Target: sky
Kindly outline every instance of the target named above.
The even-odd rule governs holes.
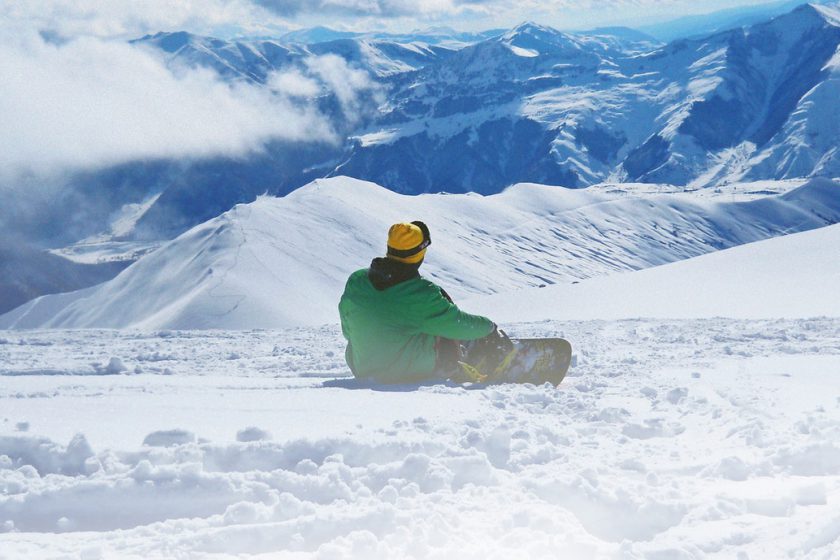
[[[226,38],[238,35],[268,35],[288,30],[319,25],[359,31],[408,31],[443,25],[465,31],[512,27],[524,21],[533,21],[563,29],[582,29],[605,25],[641,25],[692,14],[706,13],[733,7],[774,3],[763,0],[411,0],[203,0],[199,2],[186,0],[0,0],[2,18],[19,26],[33,26],[65,36],[88,34],[100,37],[134,37],[161,30],[184,30]]]

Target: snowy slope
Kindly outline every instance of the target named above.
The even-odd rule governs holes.
[[[534,185],[518,185],[498,195],[424,195],[417,197],[400,195],[373,184],[346,178],[320,180],[281,199],[264,197],[196,227],[154,253],[145,256],[112,281],[77,296],[41,297],[0,318],[1,327],[267,328],[328,323],[337,320],[336,304],[350,271],[367,266],[371,258],[384,254],[386,228],[395,221],[422,219],[430,225],[434,242],[422,272],[447,288],[458,299],[471,295],[505,292],[521,288],[588,278],[618,271],[637,270],[776,235],[820,227],[840,220],[840,187],[833,181],[815,180],[783,195],[751,195],[741,198],[723,192],[718,196],[693,193],[657,194],[621,189],[572,190]]]
[[[504,325],[517,336],[566,336],[576,345],[575,364],[561,387],[518,385],[472,388],[444,384],[390,388],[354,385],[343,361],[344,342],[338,326],[265,331],[15,331],[0,337],[0,557],[4,560],[196,558],[201,560],[350,559],[522,559],[623,560],[779,558],[826,560],[840,556],[840,338],[840,318],[833,319],[557,321]],[[784,302],[768,297],[768,308]]]
[[[830,60],[819,69],[824,78],[804,95],[782,129],[766,147],[752,158],[752,168],[746,176],[772,175],[779,177],[801,176],[812,171],[817,174],[835,174],[840,156],[840,102],[840,46],[838,46]],[[825,8],[818,8],[834,21],[840,27],[840,11],[830,12]]]
[[[528,289],[517,292],[466,300],[464,305],[502,321],[535,321],[547,319],[580,320],[600,319],[611,320],[639,317],[668,318],[709,318],[716,317],[751,318],[840,316],[840,298],[836,295],[840,280],[840,224],[748,244],[682,261],[640,271],[590,279],[579,283]]]

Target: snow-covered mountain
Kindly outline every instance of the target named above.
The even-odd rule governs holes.
[[[791,13],[768,22],[716,36],[725,50],[718,50],[706,43],[696,49],[706,57],[692,62],[689,89],[696,88],[691,98],[670,106],[668,111],[675,115],[648,140],[654,144],[653,152],[643,147],[641,153],[646,162],[634,174],[625,161],[624,168],[632,175],[655,178],[669,177],[677,182],[705,184],[742,178],[773,177],[831,176],[840,174],[840,161],[836,152],[840,138],[836,124],[840,122],[840,105],[837,100],[838,47],[840,43],[840,11],[805,4]],[[666,141],[670,153],[667,158],[652,157],[661,141]]]
[[[409,72],[452,54],[456,50],[431,44],[409,37],[402,41],[364,36],[335,37],[329,40],[312,43],[265,39],[253,40],[244,39],[229,41],[182,32],[162,32],[135,40],[134,44],[158,49],[167,54],[171,63],[210,67],[224,77],[242,79],[264,83],[271,72],[302,64],[307,57],[331,54],[340,56],[348,62],[368,71],[375,76],[383,77],[404,72]]]
[[[504,30],[490,30],[479,32],[460,32],[447,27],[437,27],[415,30],[409,33],[361,32],[339,31],[323,26],[309,27],[285,33],[279,39],[284,43],[297,43],[308,44],[323,43],[343,39],[357,39],[361,38],[388,41],[398,43],[416,43],[420,42],[450,48],[459,48],[504,33]]]
[[[723,193],[649,193],[649,187],[626,185],[574,190],[527,184],[517,185],[498,195],[401,195],[372,184],[344,177],[317,181],[283,198],[265,197],[232,210],[189,231],[150,255],[142,258],[110,282],[81,292],[37,299],[0,318],[0,327],[262,328],[320,324],[337,321],[336,305],[349,271],[367,266],[371,258],[384,254],[385,232],[394,221],[422,219],[430,225],[434,242],[422,271],[450,290],[455,298],[584,279],[615,272],[641,269],[787,233],[821,227],[840,221],[840,184],[819,178],[801,186],[778,185],[785,194],[766,195],[767,185],[739,185]]]
[[[361,33],[350,31],[345,31],[335,30],[325,26],[316,26],[308,28],[304,28],[288,32],[280,36],[283,43],[300,43],[304,44],[325,42],[342,39],[351,39],[362,35]]]
[[[352,139],[345,150],[323,145],[309,151],[299,146],[278,145],[248,162],[225,161],[195,166],[194,176],[164,193],[147,220],[150,230],[162,230],[173,215],[184,217],[174,231],[202,220],[189,220],[190,206],[181,201],[205,198],[207,180],[221,175],[228,179],[212,189],[224,205],[250,201],[260,192],[284,193],[320,175],[341,174],[373,181],[399,192],[496,192],[519,181],[579,187],[608,180],[714,185],[733,181],[839,175],[838,149],[837,54],[840,37],[838,9],[814,5],[804,5],[771,21],[661,47],[645,35],[622,29],[604,29],[570,35],[531,22],[457,50],[438,47],[409,35],[401,42],[364,35],[308,44],[264,40],[228,42],[178,32],[144,37],[140,43],[165,51],[172,64],[205,65],[230,78],[264,81],[271,72],[297,67],[310,57],[334,54],[369,73],[383,90],[385,102],[354,130],[343,127]],[[341,120],[327,94],[320,107]],[[261,191],[242,184],[241,176],[262,187]]]
[[[702,186],[720,184],[743,178],[758,179],[838,175],[838,104],[836,93],[837,55],[840,44],[840,10],[823,6],[807,5],[767,22],[698,39],[682,40],[639,54],[639,44],[566,34],[535,24],[524,24],[502,36],[473,45],[437,63],[428,65],[390,95],[386,114],[377,125],[357,135],[351,156],[339,168],[340,173],[372,180],[401,192],[448,191],[496,192],[505,185],[525,180],[578,187],[610,179]]]

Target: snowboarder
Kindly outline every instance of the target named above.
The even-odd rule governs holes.
[[[422,221],[395,224],[389,228],[386,257],[374,259],[369,268],[356,271],[349,278],[339,304],[339,309],[343,333],[348,342],[345,355],[348,364],[355,377],[382,383],[412,383],[435,379],[448,379],[460,372],[461,341],[478,341],[492,345],[495,340],[502,339],[493,321],[485,317],[466,313],[460,310],[442,288],[420,276],[419,270],[431,241],[429,229]]]

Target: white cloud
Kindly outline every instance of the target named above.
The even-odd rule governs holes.
[[[267,77],[266,83],[267,87],[272,90],[282,94],[297,98],[310,98],[318,95],[321,91],[321,87],[317,81],[312,78],[305,76],[299,69],[295,69],[287,71],[278,71]]]
[[[225,30],[236,33],[288,27],[287,22],[266,10],[251,0],[203,0],[199,2],[182,0],[4,0],[2,18],[14,28],[34,28],[44,31],[54,32],[67,37],[83,35],[130,38],[151,32],[186,29],[197,33],[225,35]]]
[[[310,104],[294,102],[288,96],[257,85],[224,83],[210,70],[193,69],[173,74],[156,55],[120,41],[81,38],[59,45],[49,43],[33,32],[15,35],[5,34],[0,43],[0,131],[0,172],[7,177],[23,172],[45,173],[68,168],[93,167],[146,158],[173,158],[221,155],[239,156],[258,149],[271,138],[298,141],[337,140],[327,118],[316,111]]]
[[[473,2],[461,0],[305,0],[253,0],[256,4],[284,17],[291,17],[304,13],[317,13],[347,16],[377,16],[384,17],[417,16],[428,14],[453,13],[460,4]]]
[[[511,26],[525,19],[531,19],[530,14],[537,10],[546,13],[559,10],[584,11],[602,11],[614,8],[657,7],[666,7],[672,5],[697,3],[690,0],[419,0],[252,0],[257,4],[278,15],[289,18],[304,14],[319,14],[337,16],[368,18],[401,18],[405,17],[424,18],[442,18],[462,13],[483,15],[502,14],[512,18],[509,22]],[[725,2],[729,0],[716,0]]]
[[[351,122],[357,120],[363,110],[363,95],[368,92],[373,94],[374,101],[381,102],[379,87],[371,79],[368,73],[360,69],[350,67],[346,60],[336,55],[329,54],[307,59],[306,64],[309,71],[323,82],[329,90],[335,94],[340,104],[345,117]]]

